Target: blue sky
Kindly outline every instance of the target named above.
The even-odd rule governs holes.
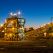
[[[53,17],[53,0],[0,0],[0,23],[3,23],[6,18],[7,18],[9,13],[12,12],[16,12],[20,10],[22,13],[22,14],[26,21],[26,24],[24,25],[28,26],[32,26],[39,25],[50,22],[51,17]]]

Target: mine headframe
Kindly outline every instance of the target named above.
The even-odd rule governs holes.
[[[4,39],[9,40],[19,40],[23,39],[24,35],[25,37],[24,33],[24,29],[25,19],[23,18],[19,18],[16,16],[11,16],[11,17],[6,19],[5,21],[4,28],[4,32],[5,34]]]

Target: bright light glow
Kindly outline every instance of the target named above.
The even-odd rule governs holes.
[[[6,29],[6,28],[5,27],[5,29]]]
[[[4,32],[4,31],[5,30],[1,31]]]
[[[10,35],[11,36],[12,36],[11,32]]]
[[[18,14],[19,15],[22,13],[19,11]]]
[[[19,10],[18,13],[12,13],[11,11],[10,15],[12,16],[16,16],[21,14],[21,12]]]
[[[10,22],[13,23],[13,21]]]
[[[18,34],[20,39],[24,36],[20,33]]]
[[[45,31],[44,35],[46,38],[47,33]]]
[[[13,27],[12,29],[14,30],[16,28]]]
[[[52,35],[53,37],[53,32]]]
[[[46,25],[44,24],[42,25],[40,26],[43,27]]]
[[[50,24],[49,22],[48,24]]]
[[[53,33],[49,33],[49,35],[53,37]]]
[[[13,16],[17,16],[17,13],[12,13],[11,11],[10,15]]]
[[[46,24],[43,24],[44,27]]]
[[[24,33],[20,33],[18,34],[20,39],[21,39],[25,36]]]
[[[12,15],[17,16],[17,14],[15,13]]]
[[[40,26],[42,27],[47,26],[45,25],[47,24],[43,24],[43,25]]]
[[[0,26],[2,27],[3,25],[2,23]]]
[[[4,34],[7,35],[7,33]]]
[[[11,15],[13,15],[12,11],[10,14]]]
[[[9,36],[12,37],[12,33],[10,33]]]

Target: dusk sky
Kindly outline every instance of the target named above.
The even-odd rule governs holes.
[[[50,19],[51,21],[51,17],[53,17],[53,0],[0,0],[0,24],[3,23],[6,18],[8,18],[8,14],[11,12],[14,12],[21,11],[21,13],[23,17],[24,19],[25,17],[26,22],[25,26],[32,26],[41,25],[45,23],[51,22]]]

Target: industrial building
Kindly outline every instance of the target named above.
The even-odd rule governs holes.
[[[12,14],[14,15],[10,15],[9,18],[6,19],[2,27],[3,27],[2,33],[3,31],[4,33],[4,40],[19,40],[23,39],[24,35],[25,36],[24,32],[24,28],[25,20],[24,18],[21,18],[15,14],[16,15]]]

